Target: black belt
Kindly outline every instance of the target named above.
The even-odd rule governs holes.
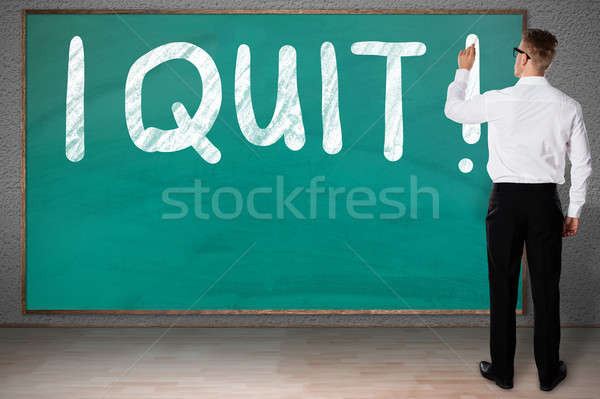
[[[543,191],[552,192],[556,191],[556,183],[524,183],[502,182],[497,183],[493,183],[492,188],[492,192],[522,191]]]

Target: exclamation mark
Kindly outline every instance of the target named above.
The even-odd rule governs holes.
[[[465,97],[466,100],[473,98],[475,96],[480,94],[480,51],[478,37],[474,34],[469,34],[466,39],[466,48],[470,46],[474,43],[476,53],[474,63],[469,75]],[[462,124],[462,133],[463,139],[466,143],[471,144],[477,143],[479,141],[481,134],[481,124]],[[459,170],[464,173],[468,173],[472,171],[473,167],[472,159],[464,158],[459,161],[458,166]]]

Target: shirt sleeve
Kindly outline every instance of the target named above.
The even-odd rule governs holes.
[[[477,124],[487,122],[486,98],[485,94],[478,94],[467,100],[465,98],[469,73],[467,69],[460,68],[456,70],[454,81],[448,86],[447,95],[444,111],[446,117],[457,123]]]
[[[569,193],[569,204],[567,216],[572,217],[579,218],[583,204],[584,204],[587,190],[587,180],[592,173],[590,148],[582,113],[581,105],[576,102],[576,109],[574,118],[571,127],[571,132],[569,141],[566,150],[568,156],[571,163],[571,185]]]

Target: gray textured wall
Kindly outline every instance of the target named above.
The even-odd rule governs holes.
[[[363,1],[237,1],[233,0],[193,1],[110,1],[104,0],[86,1],[65,0],[60,1],[3,1],[0,27],[2,39],[1,48],[2,59],[0,119],[1,192],[0,253],[0,324],[111,325],[161,325],[230,326],[246,325],[301,326],[309,325],[352,326],[378,325],[382,326],[423,325],[487,325],[488,315],[429,316],[423,315],[396,316],[392,315],[240,315],[236,316],[218,315],[152,316],[114,315],[22,315],[20,309],[20,204],[21,200],[20,183],[20,99],[20,56],[20,8],[41,8],[162,9],[248,9],[253,8],[276,9],[428,9],[526,9],[528,13],[528,26],[550,30],[557,35],[559,42],[557,58],[547,74],[549,82],[581,103],[592,149],[594,173],[589,184],[588,199],[582,215],[582,224],[576,237],[564,240],[561,288],[561,320],[564,325],[600,325],[600,267],[597,262],[600,257],[600,170],[599,153],[600,105],[598,88],[600,45],[600,1]],[[518,317],[518,325],[532,325],[533,319],[531,297],[528,292],[528,314]],[[563,205],[566,208],[569,182],[567,169],[567,182],[559,188]],[[454,70],[448,72],[449,82],[453,76]]]

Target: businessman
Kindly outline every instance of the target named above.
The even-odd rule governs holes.
[[[513,387],[516,328],[515,312],[522,251],[525,246],[534,306],[534,353],[541,390],[550,391],[566,377],[566,365],[559,357],[560,329],[559,304],[559,282],[561,270],[562,237],[574,236],[579,228],[581,210],[585,201],[587,180],[591,173],[591,156],[580,104],[548,82],[544,74],[554,59],[558,41],[552,33],[538,29],[529,29],[523,33],[519,46],[513,49],[515,77],[519,78],[515,85],[499,90],[491,90],[465,100],[468,77],[475,58],[475,47],[471,46],[459,52],[455,78],[448,88],[444,115],[458,123],[478,124],[488,122],[488,140],[489,158],[486,169],[493,182],[486,217],[486,231],[490,304],[490,345],[491,363],[481,360],[479,367],[481,374],[506,390]],[[565,218],[555,184],[564,184],[565,154],[571,162],[571,183],[566,217]]]

